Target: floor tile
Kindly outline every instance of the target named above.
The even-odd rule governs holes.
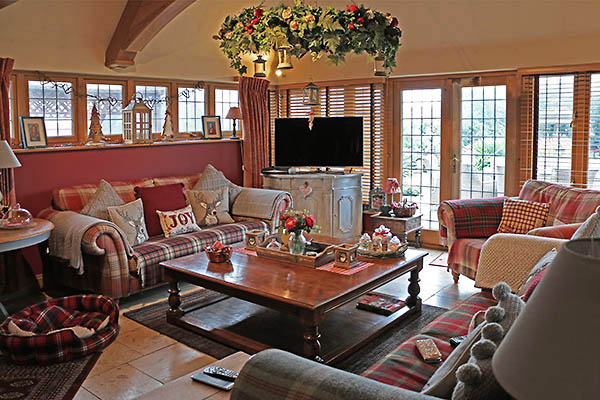
[[[163,383],[163,384],[194,371],[217,360],[216,359],[180,343],[176,343],[150,354],[137,359],[129,363],[130,365]]]
[[[92,394],[84,388],[82,386],[75,395],[73,399],[74,400],[99,400],[99,398]]]
[[[117,367],[142,356],[142,354],[116,341],[115,341],[105,349],[90,373],[89,377],[100,374]]]
[[[106,400],[121,400],[132,399],[157,388],[163,386],[160,382],[154,379],[129,365],[123,365],[119,367],[87,379],[83,385],[85,389],[101,399]]]
[[[119,320],[119,325],[120,329],[119,333],[120,335],[124,335],[136,330],[143,328],[144,328],[144,325],[138,323],[122,315],[120,315]]]
[[[145,327],[141,328],[118,336],[116,341],[144,355],[149,354],[175,343],[176,341],[155,331]]]

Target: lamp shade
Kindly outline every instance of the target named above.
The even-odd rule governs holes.
[[[239,107],[231,107],[228,112],[226,116],[226,119],[242,119],[242,116],[241,111]]]
[[[384,184],[384,188],[383,189],[384,193],[391,194],[396,194],[401,193],[401,191],[399,183],[397,179],[395,178],[388,178]]]
[[[522,312],[495,353],[492,363],[494,374],[501,385],[510,395],[519,400],[536,399],[550,400],[555,399],[587,399],[598,398],[600,391],[600,352],[597,341],[600,330],[600,291],[598,287],[600,280],[600,239],[576,239],[564,244]]]
[[[0,168],[12,168],[21,167],[21,164],[15,155],[13,151],[10,146],[6,140],[0,140]]]

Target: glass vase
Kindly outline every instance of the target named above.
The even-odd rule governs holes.
[[[288,241],[288,247],[291,254],[300,255],[304,254],[304,252],[306,245],[306,239],[304,236],[303,231],[298,232],[291,232]]]

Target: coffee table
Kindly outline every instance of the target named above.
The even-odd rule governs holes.
[[[316,361],[332,364],[344,358],[398,322],[421,311],[419,276],[427,252],[409,249],[402,258],[388,258],[382,259],[360,258],[374,264],[352,275],[342,275],[256,256],[234,252],[229,263],[211,263],[204,252],[179,258],[162,263],[169,285],[169,308],[167,315],[167,322],[183,327],[250,354],[269,348],[278,348],[290,351]],[[410,274],[406,306],[390,316],[385,316],[355,308],[355,301],[358,297],[383,285],[406,273]],[[186,282],[219,292],[225,295],[208,303],[183,310],[178,282]]]

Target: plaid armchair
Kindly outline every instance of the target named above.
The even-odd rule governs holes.
[[[506,197],[495,197],[497,198],[455,200],[443,201],[438,210],[438,217],[440,224],[440,243],[449,247],[448,265],[456,283],[461,274],[471,279],[475,279],[482,246],[490,236],[496,234],[502,215],[503,204]],[[532,230],[527,234],[538,236],[565,239],[569,239],[582,222],[590,216],[600,204],[600,191],[573,188],[536,180],[528,180],[523,186],[519,194],[518,199],[546,203],[550,203],[550,211],[545,227]]]

